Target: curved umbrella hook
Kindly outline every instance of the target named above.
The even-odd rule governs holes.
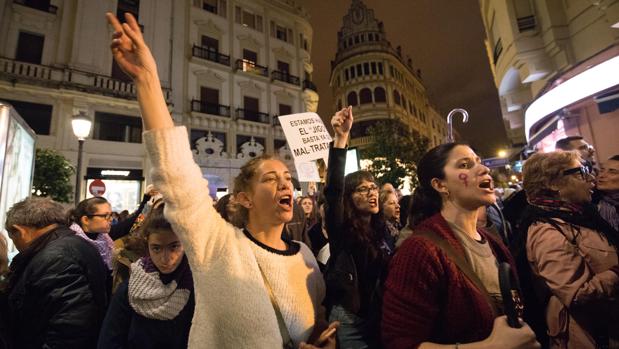
[[[464,123],[468,122],[469,116],[468,112],[464,109],[460,108],[456,108],[456,109],[451,110],[447,116],[447,121],[448,131],[447,142],[450,143],[455,141],[453,134],[453,115],[458,113],[463,115],[463,123]]]

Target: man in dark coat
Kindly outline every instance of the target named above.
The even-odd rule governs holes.
[[[108,301],[106,289],[106,279],[107,271],[96,248],[78,236],[65,225],[66,220],[63,207],[58,203],[46,198],[28,198],[16,204],[8,211],[5,226],[19,253],[11,264],[8,278],[7,297],[9,331],[17,348],[95,348],[100,327],[105,314]]]

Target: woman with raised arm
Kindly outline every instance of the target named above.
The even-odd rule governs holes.
[[[326,272],[327,288],[327,304],[330,309],[330,321],[339,321],[341,325],[338,331],[338,340],[342,348],[351,348],[355,349],[380,347],[379,324],[382,280],[392,251],[385,239],[389,234],[382,218],[379,214],[379,189],[372,175],[366,171],[357,171],[345,176],[346,147],[353,120],[352,108],[348,107],[336,113],[331,122],[335,133],[333,145],[330,151],[326,185],[324,191],[326,201],[325,208],[326,229],[329,237],[330,257]]]
[[[513,265],[509,252],[498,239],[476,227],[478,208],[495,202],[492,178],[487,167],[482,165],[480,159],[469,146],[456,143],[438,145],[424,155],[418,164],[419,185],[415,190],[411,209],[414,234],[401,245],[391,263],[385,285],[382,322],[382,338],[384,346],[391,349],[428,348],[538,348],[534,333],[526,324],[519,329],[509,327],[505,316],[501,316],[502,306],[497,263],[507,262]]]
[[[335,348],[334,323],[316,340],[326,323],[321,326],[324,283],[316,261],[308,247],[301,243],[282,239],[283,225],[292,218],[293,188],[289,171],[281,161],[265,156],[253,159],[243,166],[234,183],[234,194],[245,223],[244,229],[236,228],[221,218],[213,206],[207,183],[192,157],[186,127],[175,127],[164,100],[154,59],[145,43],[137,22],[131,14],[125,14],[126,23],[121,24],[115,16],[108,12],[107,18],[115,30],[111,46],[115,61],[134,81],[143,120],[145,145],[153,168],[151,175],[165,202],[165,216],[183,245],[193,275],[196,305],[188,342],[190,348],[249,348],[314,347],[303,342],[313,342],[318,346]]]

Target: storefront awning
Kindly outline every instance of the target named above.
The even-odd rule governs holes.
[[[583,99],[590,97],[600,92],[619,85],[619,55],[612,58],[590,68],[562,83],[535,100],[527,109],[525,113],[525,132],[527,140],[531,145],[532,130],[547,117],[568,106]]]

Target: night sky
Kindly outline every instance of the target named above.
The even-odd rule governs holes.
[[[375,16],[384,23],[387,38],[394,48],[401,44],[403,56],[410,55],[416,68],[421,69],[423,82],[429,93],[430,100],[437,106],[440,113],[445,116],[453,108],[461,107],[469,111],[470,119],[466,125],[458,120],[454,122],[463,139],[472,145],[487,157],[495,156],[498,149],[509,145],[502,125],[498,95],[494,83],[484,43],[485,35],[478,0],[363,0],[367,7],[374,10]],[[314,32],[312,54],[314,69],[313,79],[317,86],[320,97],[318,112],[325,120],[331,118],[333,100],[329,83],[330,61],[334,59],[337,45],[337,33],[342,25],[342,19],[350,7],[352,0],[295,0],[309,11]]]

